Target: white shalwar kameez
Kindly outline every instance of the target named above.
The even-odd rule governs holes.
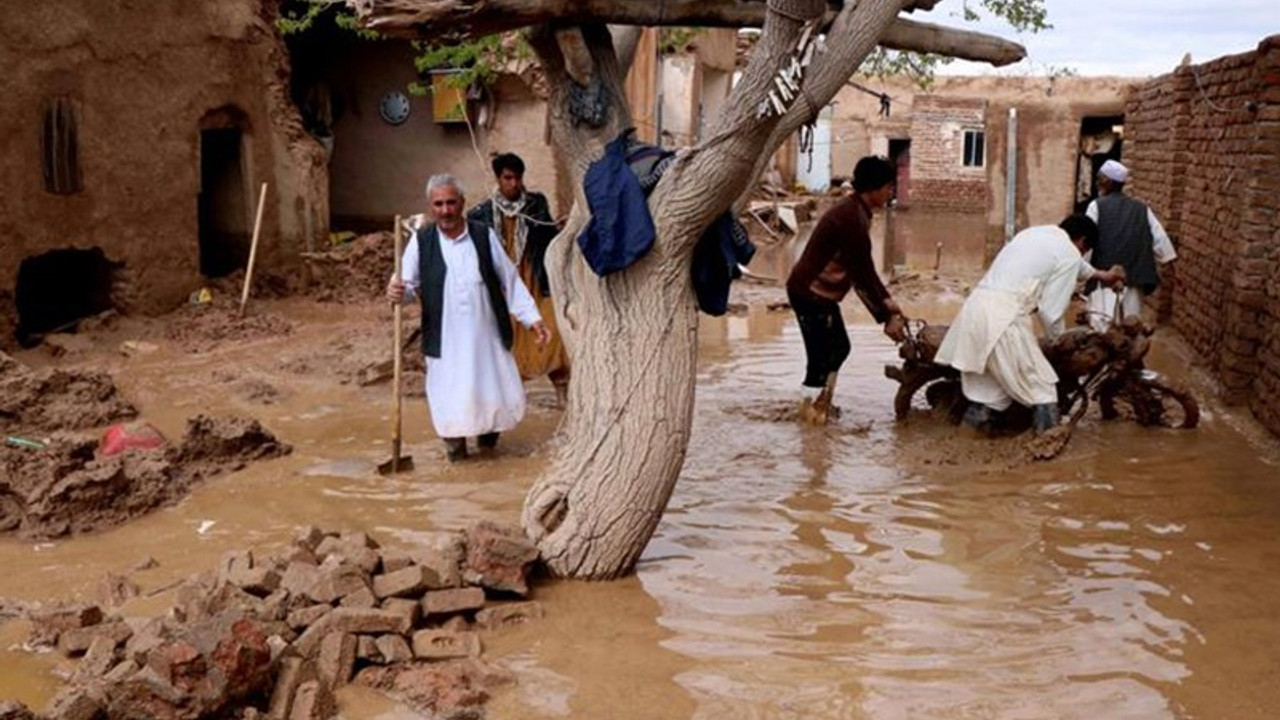
[[[512,353],[504,347],[497,326],[495,315],[481,275],[475,246],[467,229],[458,238],[447,238],[443,232],[437,233],[446,269],[439,358],[426,357],[425,391],[435,431],[442,438],[463,438],[510,430],[522,419],[526,405],[524,388]],[[490,254],[511,315],[528,328],[541,320],[536,304],[495,235],[489,231]],[[416,234],[404,249],[402,275],[407,303],[420,291],[419,249]]]
[[[1053,226],[1036,226],[1019,232],[998,254],[987,273],[970,294],[949,329],[936,356],[936,362],[960,369],[964,397],[998,411],[1006,410],[1014,400],[1027,406],[1057,403],[1057,376],[1040,349],[1030,314],[1037,310],[1049,337],[1056,337],[1065,328],[1063,319],[1078,281],[1092,277],[1096,271],[1085,262],[1065,231]]]
[[[1120,296],[1110,287],[1099,286],[1088,295],[1089,324],[1095,331],[1102,332],[1110,326],[1118,309],[1122,312],[1124,317],[1140,317],[1145,293],[1137,287],[1126,286]],[[1177,259],[1177,253],[1169,236],[1152,211],[1147,208],[1147,220],[1152,236],[1154,260],[1162,266]],[[1096,223],[1099,215],[1097,200],[1093,200],[1087,207],[1085,215]]]

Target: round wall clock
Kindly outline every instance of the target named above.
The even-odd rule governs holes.
[[[379,104],[379,114],[388,124],[397,125],[404,123],[410,115],[410,99],[401,91],[390,91],[384,95]]]

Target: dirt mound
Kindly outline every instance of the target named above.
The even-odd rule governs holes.
[[[250,291],[251,299],[280,298],[290,296],[301,290],[300,282],[292,276],[278,275],[257,269],[255,273]],[[240,269],[226,276],[211,280],[207,284],[216,297],[222,296],[236,299],[237,303],[243,291],[245,270]]]
[[[63,430],[79,430],[99,427],[116,421],[136,418],[137,409],[123,398],[108,374],[94,371],[56,369],[32,371],[5,354],[0,352],[0,431],[7,435],[43,434]]]
[[[323,302],[350,303],[366,302],[382,296],[388,279],[394,271],[392,233],[381,232],[358,237],[347,244],[322,253],[304,254],[308,289],[316,299]]]
[[[292,334],[294,327],[293,323],[277,315],[248,313],[245,317],[237,317],[238,301],[227,298],[207,304],[185,307],[171,314],[165,336],[190,353],[206,352],[232,341],[244,341]]]
[[[0,446],[0,532],[15,531],[25,538],[48,538],[114,526],[185,496],[196,482],[241,469],[251,461],[284,455],[291,451],[255,420],[237,417],[216,419],[200,416],[190,419],[182,445],[161,450],[98,458],[98,441],[64,436],[56,437],[42,450]]]
[[[168,461],[183,466],[183,472],[195,480],[241,469],[250,463],[288,454],[292,448],[278,440],[255,419],[244,417],[213,418],[202,415],[189,419],[183,443],[169,453]]]

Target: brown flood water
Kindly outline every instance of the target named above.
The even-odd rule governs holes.
[[[1280,617],[1273,610],[1280,586],[1280,488],[1274,451],[1240,431],[1247,423],[1208,403],[1200,429],[1190,432],[1147,430],[1130,423],[1085,422],[1062,457],[1046,464],[1011,463],[1010,442],[968,440],[922,416],[897,426],[890,405],[895,385],[881,374],[896,351],[873,325],[852,326],[854,350],[836,393],[845,415],[827,429],[801,426],[789,415],[799,397],[803,350],[792,316],[752,307],[748,315],[704,322],[695,426],[687,463],[663,521],[632,578],[605,584],[549,583],[535,588],[548,618],[491,639],[485,654],[515,670],[520,682],[490,703],[491,720],[819,718],[1019,718],[1273,718],[1280,703]],[[384,319],[382,310],[315,308],[299,300],[261,306],[300,321],[295,335],[193,356],[170,351],[113,364],[123,388],[170,437],[196,412],[250,412],[295,448],[295,454],[213,480],[178,505],[107,532],[45,544],[0,540],[0,595],[33,601],[89,596],[105,571],[123,572],[152,555],[160,567],[130,574],[149,591],[210,567],[230,548],[279,548],[302,524],[367,530],[389,544],[410,544],[425,530],[464,527],[480,518],[517,522],[525,490],[547,461],[556,423],[549,384],[533,383],[527,422],[504,439],[500,457],[451,466],[444,463],[421,402],[409,402],[406,435],[418,469],[413,475],[379,478],[373,466],[387,455],[387,387],[362,388],[280,372],[281,359],[324,345],[343,332]],[[57,656],[22,652],[23,623],[0,624],[0,696],[42,706],[56,688]],[[230,367],[288,389],[276,405],[250,403],[210,377]],[[345,718],[396,720],[414,715],[365,691],[347,690],[341,696]],[[1185,376],[1188,361],[1177,339],[1163,336],[1158,368]],[[161,594],[128,610],[155,613],[168,597]],[[948,318],[955,305],[922,310],[935,321]]]

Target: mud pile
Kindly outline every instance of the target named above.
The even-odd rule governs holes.
[[[312,346],[284,352],[276,366],[280,371],[299,376],[330,376],[342,385],[353,384],[364,386],[388,383],[392,376],[392,330],[388,319],[385,326],[375,325],[339,333],[319,346]],[[406,396],[421,396],[425,374],[425,366],[420,344],[420,333],[416,319],[405,323],[402,361],[403,377],[402,390]]]
[[[243,318],[238,315],[238,298],[217,294],[212,302],[196,305],[188,305],[167,316],[166,337],[187,352],[192,353],[208,352],[230,342],[238,342],[289,335],[294,331],[294,323],[278,315],[267,313],[258,313],[251,308]]]
[[[15,532],[25,538],[50,538],[114,526],[184,497],[196,482],[244,468],[249,462],[284,455],[292,450],[253,419],[238,417],[215,419],[199,415],[189,421],[182,444],[164,449],[99,457],[99,441],[66,434],[54,435],[43,449],[0,445],[0,532]]]
[[[255,271],[250,290],[251,303],[253,299],[283,298],[295,294],[303,289],[300,280],[294,275],[282,275],[262,271],[260,264]],[[225,276],[207,281],[207,286],[213,293],[215,297],[233,298],[237,303],[243,292],[245,273],[245,269],[239,269]]]
[[[98,427],[117,421],[135,418],[138,411],[120,395],[114,383],[106,373],[92,371],[51,369],[32,371],[0,351],[0,431],[5,435],[40,435],[61,430],[80,430]]]
[[[385,549],[364,533],[333,533],[305,527],[284,555],[259,558],[249,551],[227,553],[216,571],[188,579],[177,591],[175,605],[166,615],[148,619],[110,617],[99,606],[75,606],[28,613],[34,625],[30,645],[55,647],[64,655],[82,658],[68,685],[55,698],[46,716],[54,720],[86,718],[180,720],[211,717],[324,719],[336,716],[333,691],[352,682],[380,689],[432,717],[479,717],[493,689],[513,682],[509,674],[481,659],[483,634],[542,617],[541,604],[523,599],[529,591],[525,579],[538,553],[519,530],[482,522],[465,533],[439,533],[414,552]],[[35,718],[26,707],[8,707],[13,717]]]
[[[382,296],[388,279],[394,272],[392,232],[381,232],[358,237],[347,244],[322,253],[309,253],[304,255],[308,291],[321,302],[351,303],[367,302]]]

